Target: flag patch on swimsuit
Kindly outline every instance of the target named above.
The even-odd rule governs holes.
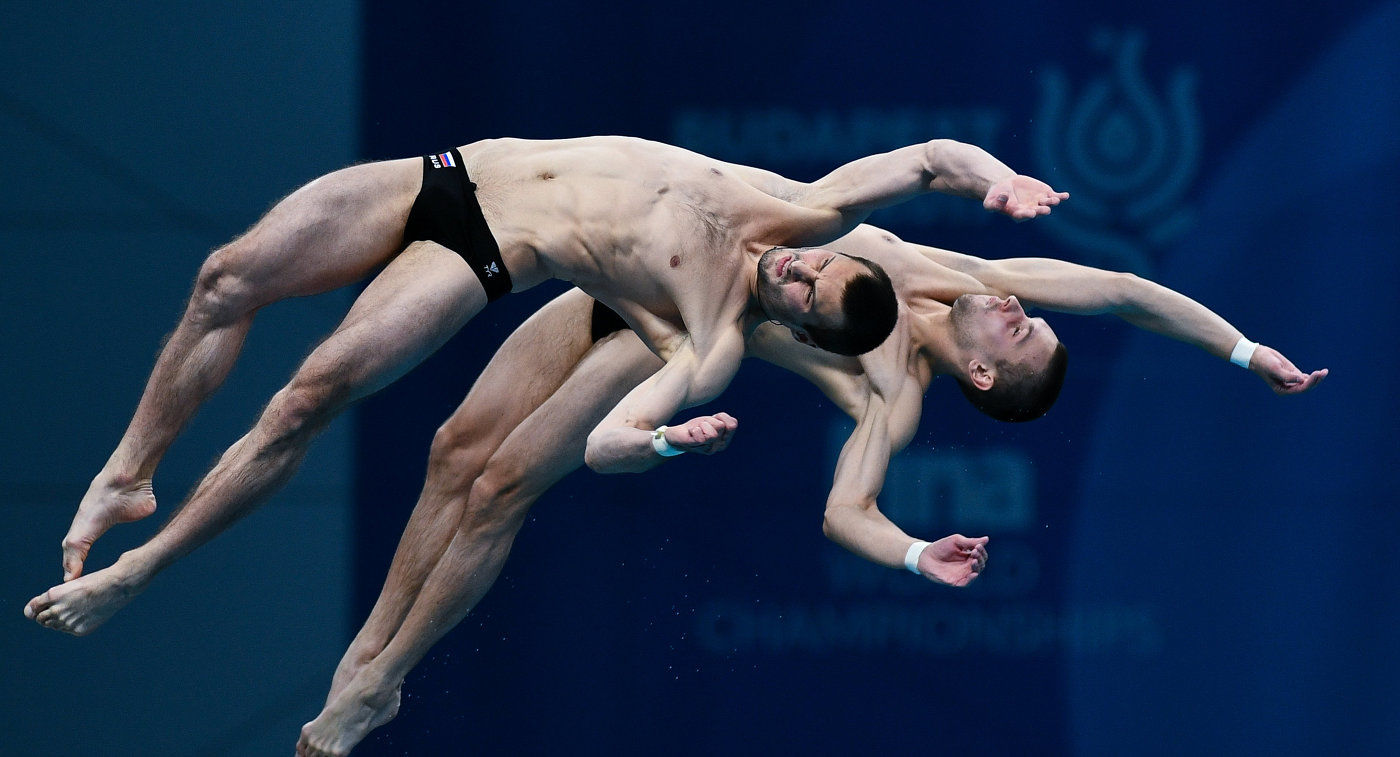
[[[458,166],[450,152],[429,156],[434,168],[453,167]]]

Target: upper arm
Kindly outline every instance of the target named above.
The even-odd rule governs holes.
[[[908,371],[911,340],[907,309],[901,308],[900,320],[889,338],[881,346],[859,358],[866,389],[864,405],[856,416],[857,427],[840,454],[828,505],[872,506],[883,485],[890,457],[908,442],[918,424],[923,399],[921,383]]]
[[[762,224],[771,227],[762,237],[776,243],[794,246],[810,246],[828,243],[854,229],[874,210],[894,204],[930,190],[934,177],[929,168],[926,145],[916,145],[851,161],[812,183],[805,185],[777,182],[770,177],[740,172],[741,179],[752,180],[768,203],[755,199],[751,208]],[[766,194],[762,191],[766,186],[780,191]]]
[[[722,163],[724,167],[732,172],[743,182],[772,197],[791,203],[800,204],[812,185],[790,179],[774,172],[740,164]]]
[[[919,252],[928,260],[971,277],[993,294],[1004,296],[1015,295],[1025,304],[1059,312],[1088,315],[1119,311],[1127,304],[1133,287],[1139,280],[1131,274],[1108,271],[1050,258],[1014,258],[990,260],[962,253],[927,246],[915,245]]]
[[[876,209],[897,203],[919,193],[930,191],[935,176],[930,169],[927,156],[927,145],[920,144],[866,157],[845,164],[812,183],[801,202],[806,207],[837,212],[848,222],[847,231]]]
[[[856,427],[843,446],[838,458],[827,505],[828,509],[849,507],[864,508],[873,507],[882,488],[893,451],[889,429],[889,404],[880,396],[872,392],[865,406],[858,415]]]
[[[1004,295],[1015,295],[1026,303],[1054,311],[1085,315],[1115,312],[1125,304],[1128,290],[1136,279],[1132,274],[1112,272],[1049,258],[1014,258],[998,261],[983,261],[979,278],[985,285]]]
[[[712,347],[703,353],[698,352],[689,336],[660,370],[632,390],[601,423],[600,427],[621,425],[650,430],[666,422],[679,410],[706,402],[718,396],[727,386],[737,369],[742,358],[743,344],[742,333],[736,327],[720,336]]]
[[[803,344],[792,338],[788,329],[765,323],[756,329],[747,342],[748,354],[785,369],[810,382],[849,415],[856,417],[865,395],[864,382],[856,359],[831,353]]]

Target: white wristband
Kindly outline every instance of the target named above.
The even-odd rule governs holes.
[[[665,437],[665,432],[668,427],[663,425],[653,431],[651,443],[653,448],[661,457],[671,457],[683,454],[685,450],[677,448],[671,445]]]
[[[916,574],[921,574],[918,568],[918,564],[919,558],[925,547],[929,546],[930,542],[920,541],[915,541],[909,548],[905,555],[904,562],[905,568]]]
[[[1249,369],[1250,361],[1256,349],[1259,345],[1242,336],[1234,347],[1230,357],[1230,362],[1243,368]]]

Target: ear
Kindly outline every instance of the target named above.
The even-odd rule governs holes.
[[[973,386],[982,391],[988,391],[995,383],[995,369],[979,359],[973,359],[968,364],[968,377]]]
[[[790,331],[794,339],[805,345],[816,347],[815,343],[809,335],[803,330],[795,328],[790,328]]]

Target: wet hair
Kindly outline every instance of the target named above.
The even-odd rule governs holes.
[[[842,296],[843,326],[835,328],[807,325],[804,329],[817,347],[827,351],[848,356],[856,356],[872,350],[879,346],[893,330],[898,318],[898,304],[890,278],[878,264],[860,257],[848,256],[853,260],[863,264],[868,270],[848,282]]]
[[[1062,388],[1067,366],[1067,351],[1062,343],[1057,345],[1044,369],[1037,371],[1023,364],[999,360],[996,365],[997,373],[992,387],[984,391],[960,379],[959,383],[964,396],[980,411],[997,420],[1007,422],[1025,422],[1040,418],[1053,406]]]

